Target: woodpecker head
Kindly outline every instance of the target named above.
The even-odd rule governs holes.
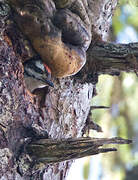
[[[42,88],[46,86],[49,86],[54,87],[53,83],[50,81],[51,77],[51,72],[47,65],[43,63],[40,59],[32,59],[27,61],[23,64],[24,66],[24,75],[25,83],[27,87],[27,89],[31,91],[32,92],[36,89],[38,88]]]

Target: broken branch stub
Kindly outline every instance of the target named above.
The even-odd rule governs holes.
[[[26,151],[35,162],[38,163],[42,162],[46,164],[64,161],[67,160],[75,159],[97,154],[114,151],[118,151],[117,150],[116,148],[101,148],[101,146],[109,144],[128,144],[132,143],[132,140],[128,140],[116,137],[114,138],[97,138],[84,137],[80,138],[73,138],[57,140],[49,139],[42,139],[35,141],[31,142],[30,144],[26,146]]]

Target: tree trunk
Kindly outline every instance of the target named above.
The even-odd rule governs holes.
[[[30,155],[24,151],[25,147],[31,147],[33,143],[37,144],[41,138],[46,138],[55,139],[51,143],[57,142],[62,144],[61,139],[77,137],[82,137],[87,125],[87,118],[89,114],[92,98],[95,94],[95,84],[97,81],[97,77],[99,74],[106,73],[115,75],[122,71],[133,71],[137,70],[138,49],[137,44],[123,45],[115,45],[103,42],[100,40],[106,40],[113,11],[116,7],[117,1],[108,1],[104,0],[98,1],[87,0],[86,2],[81,0],[73,1],[66,1],[65,7],[70,7],[68,3],[75,3],[73,7],[72,11],[80,16],[84,21],[92,40],[88,50],[87,51],[87,63],[77,75],[61,79],[53,78],[54,88],[45,88],[39,92],[39,95],[32,95],[27,89],[24,82],[23,71],[23,67],[22,63],[27,60],[34,57],[37,53],[36,49],[34,50],[31,43],[18,27],[12,16],[10,6],[3,0],[0,3],[0,149],[0,175],[1,179],[20,180],[41,179],[56,180],[65,178],[72,163],[72,161],[66,161],[50,164],[46,164],[44,168],[41,169],[39,165],[33,166],[32,168],[33,161]],[[84,14],[79,14],[78,8],[83,7]],[[72,158],[66,158],[63,160],[73,159],[79,157],[79,155]],[[116,142],[116,138],[112,140],[108,142],[112,143]],[[57,4],[57,9],[60,8],[60,4]],[[101,150],[101,152],[106,152],[106,150]],[[49,0],[45,0],[46,4]],[[94,38],[98,36],[98,40]],[[128,141],[120,141],[123,143]],[[130,53],[127,53],[129,48]],[[117,138],[117,143],[120,142]],[[35,6],[36,1],[34,1]]]

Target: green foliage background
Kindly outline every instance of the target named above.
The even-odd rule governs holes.
[[[92,116],[93,120],[101,126],[103,130],[103,133],[97,133],[92,131],[91,134],[92,137],[108,137],[119,136],[125,138],[132,139],[136,139],[132,146],[128,145],[119,146],[117,153],[104,154],[101,159],[102,171],[100,175],[100,180],[131,180],[138,179],[138,174],[134,177],[135,173],[133,172],[134,168],[138,168],[138,151],[137,153],[138,147],[137,148],[138,140],[138,132],[137,134],[138,128],[138,77],[133,73],[123,73],[118,77],[113,77],[105,75],[100,76],[99,81],[97,87],[98,94],[92,101],[92,105],[98,105],[108,106],[112,107],[108,110],[92,110]],[[120,0],[117,8],[114,15],[112,25],[113,36],[115,40],[119,33],[129,26],[134,28],[138,34],[138,0]],[[94,164],[90,164],[90,158],[84,166],[84,178],[85,180],[89,179],[90,172],[89,169]],[[129,172],[133,173],[129,178],[128,173]]]

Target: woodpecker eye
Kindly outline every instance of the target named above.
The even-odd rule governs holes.
[[[45,70],[44,66],[41,62],[33,60],[33,59],[29,60],[24,63],[24,70],[26,73],[31,75],[31,73],[32,75],[34,71],[35,72],[39,74],[43,74]]]
[[[32,67],[35,71],[36,72],[40,74],[43,74],[44,72],[44,67],[41,67],[43,66],[39,63],[38,65],[38,62],[34,62],[32,65]],[[30,66],[30,68],[31,68],[31,67]]]

